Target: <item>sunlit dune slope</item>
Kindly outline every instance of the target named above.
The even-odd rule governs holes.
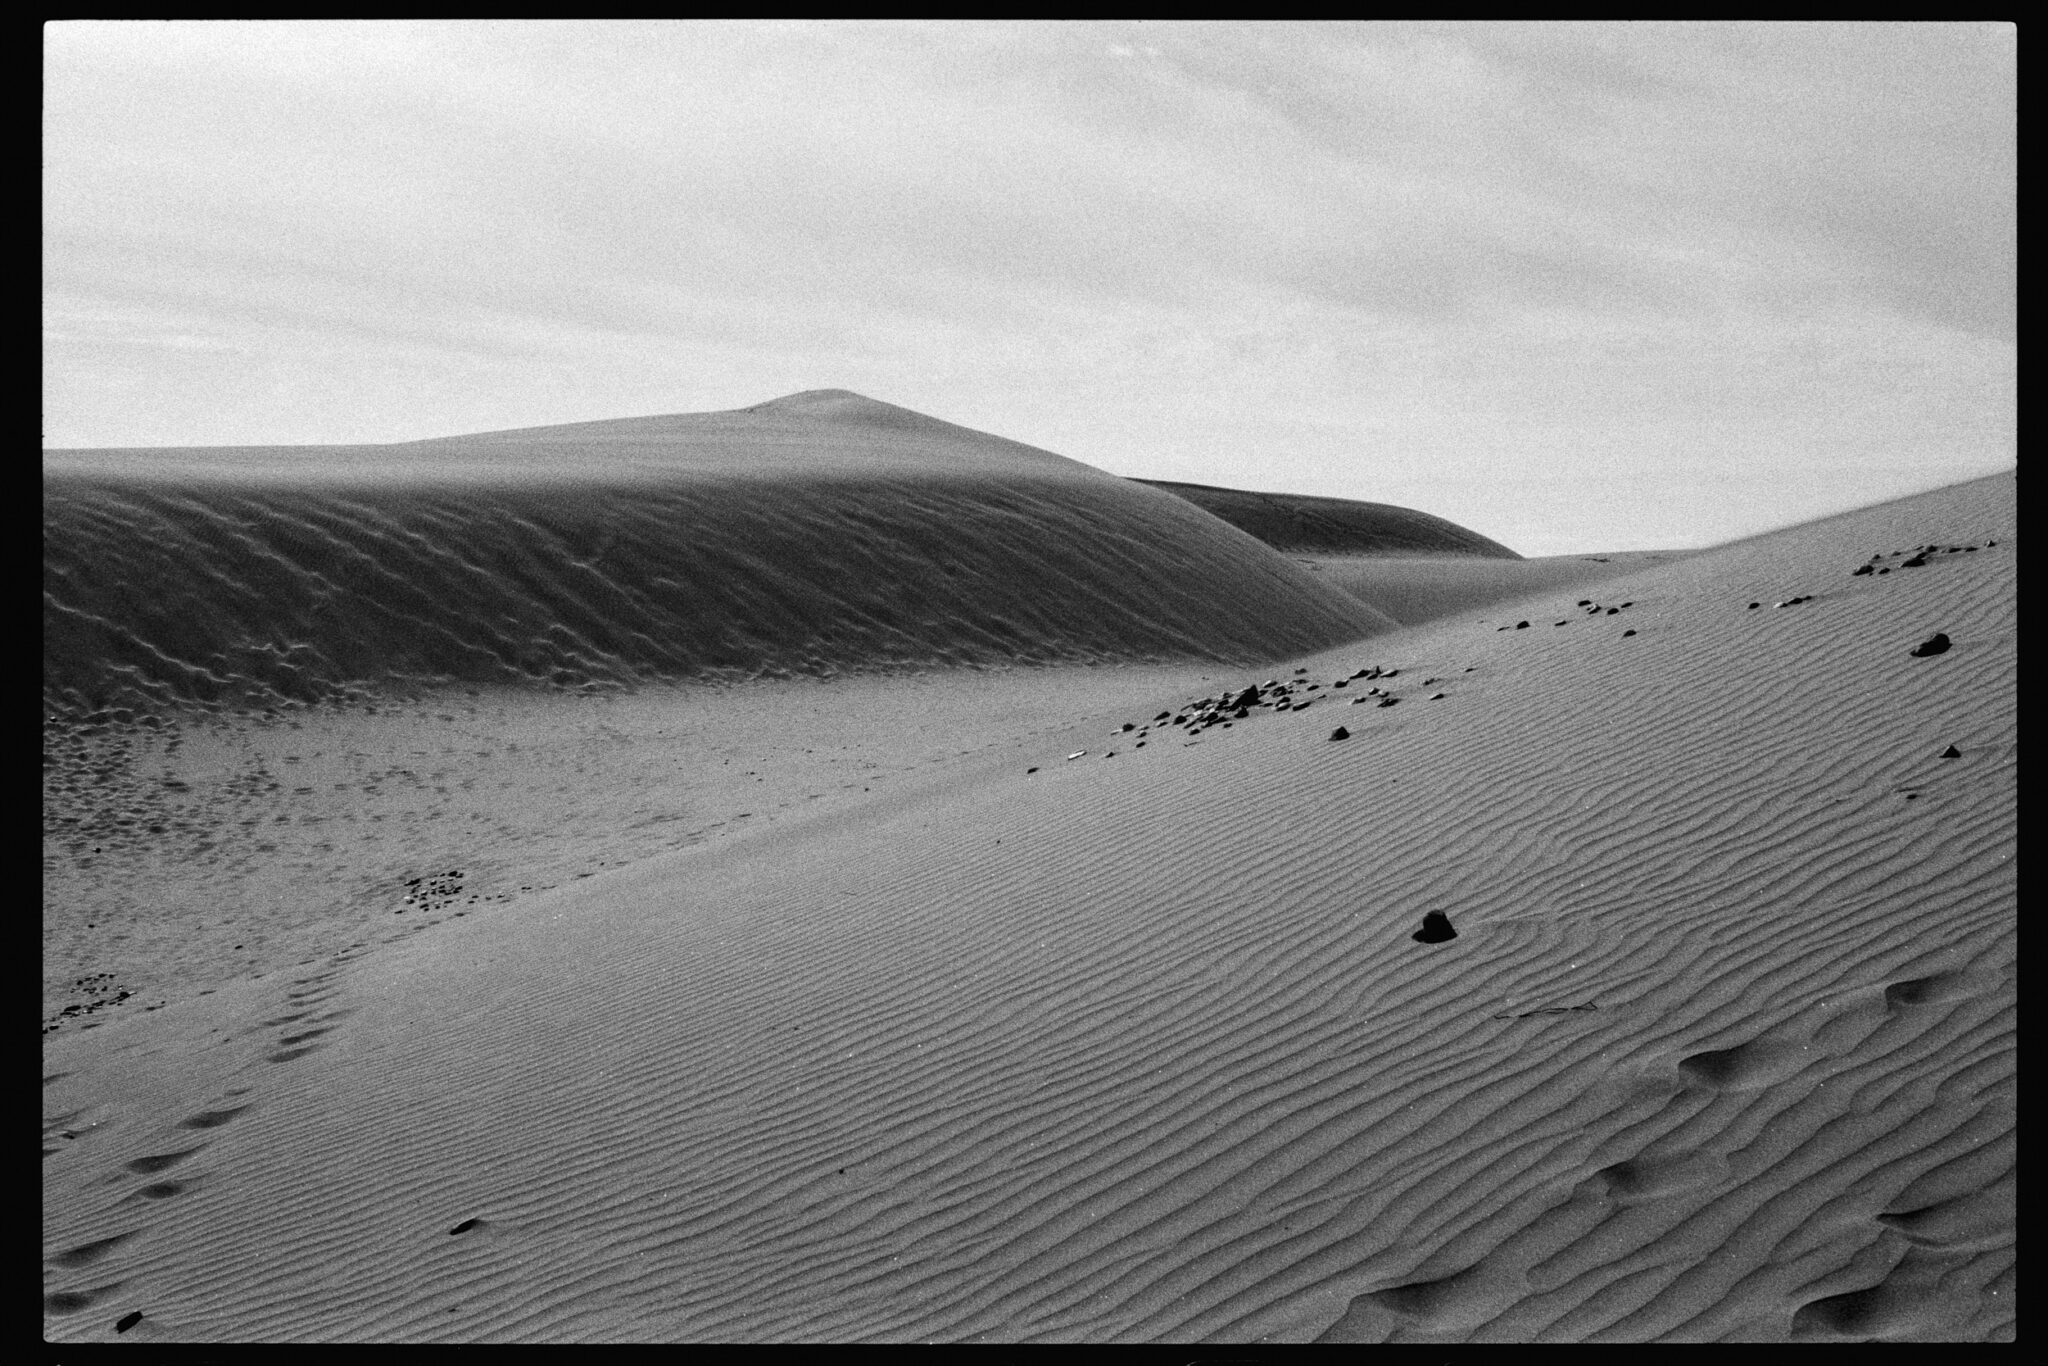
[[[45,453],[45,698],[57,712],[346,698],[389,688],[462,681],[595,689],[665,678],[1006,662],[1271,658],[1390,629],[1390,619],[1188,503],[1046,452],[839,391],[819,391],[733,412],[590,423],[385,446]]]
[[[1452,620],[1159,697],[1081,738],[1028,735],[934,790],[659,858],[290,975],[46,1042],[45,1334],[111,1341],[121,1325],[165,1340],[835,1342],[1816,1342],[2012,1340],[2016,1330],[2016,506],[2008,477],[1944,489],[1513,604],[1501,621]]]

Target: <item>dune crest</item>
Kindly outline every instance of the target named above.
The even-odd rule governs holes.
[[[378,693],[467,682],[587,690],[687,679],[950,665],[1273,658],[1391,629],[1393,620],[1190,504],[1050,453],[829,389],[727,413],[625,419],[367,447],[45,453],[45,705],[59,714],[365,700]]]

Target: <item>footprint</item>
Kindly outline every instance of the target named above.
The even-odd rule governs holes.
[[[1937,1326],[1946,1315],[1940,1293],[1940,1270],[1914,1249],[1881,1282],[1865,1289],[1821,1298],[1800,1306],[1793,1315],[1790,1334],[1794,1340],[1897,1337]]]
[[[1922,1208],[1878,1214],[1877,1221],[1893,1229],[1910,1242],[1935,1251],[1960,1252],[2001,1245],[2013,1239],[2016,1226],[2016,1177],[2011,1173],[1985,1188]]]
[[[123,1282],[116,1282],[83,1290],[52,1293],[44,1296],[44,1309],[46,1314],[53,1316],[67,1316],[79,1313],[121,1289]]]
[[[75,1268],[89,1265],[102,1259],[121,1245],[138,1235],[134,1232],[129,1232],[90,1242],[67,1250],[49,1259],[55,1265],[67,1268]]]
[[[207,1111],[180,1122],[179,1128],[202,1130],[219,1127],[231,1121],[250,1107],[246,1105]]]
[[[1427,1332],[1466,1332],[1488,1322],[1527,1291],[1527,1280],[1520,1272],[1482,1262],[1446,1277],[1407,1284],[1360,1296],[1352,1302],[1355,1308],[1363,1300],[1412,1321],[1417,1328]]]
[[[1983,985],[1975,975],[1959,971],[1948,971],[1887,984],[1884,993],[1886,1007],[1895,1013],[1905,1009],[1978,995]]]
[[[193,1148],[173,1153],[147,1156],[133,1160],[124,1164],[126,1171],[142,1175],[152,1175],[176,1165],[201,1150],[204,1144]]]
[[[1810,1045],[1762,1038],[1727,1049],[1705,1051],[1687,1056],[1678,1063],[1679,1069],[1697,1084],[1719,1091],[1743,1091],[1757,1089],[1788,1078],[1825,1055]]]
[[[1717,1155],[1700,1151],[1686,1151],[1659,1155],[1641,1155],[1609,1166],[1594,1173],[1594,1180],[1602,1184],[1607,1198],[1615,1204],[1633,1205],[1721,1180],[1727,1175],[1727,1163]]]
[[[173,1198],[194,1189],[200,1184],[196,1179],[174,1180],[151,1183],[137,1190],[129,1198],[130,1202],[137,1200],[156,1201]]]

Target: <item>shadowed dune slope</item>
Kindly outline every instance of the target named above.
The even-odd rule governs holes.
[[[591,688],[703,676],[993,662],[1271,658],[1391,629],[1391,620],[1188,503],[1038,450],[835,390],[734,412],[637,419],[374,447],[54,452],[45,453],[45,696],[54,711],[311,701],[455,681]]]
[[[1264,493],[1158,480],[1131,480],[1181,497],[1283,552],[1340,555],[1466,556],[1520,559],[1510,548],[1440,517],[1393,505],[1307,495]]]
[[[118,1313],[177,1340],[1823,1341],[2011,1339],[2015,1321],[2016,544],[2013,481],[2001,477],[1827,520],[1606,581],[1592,612],[1565,595],[1515,604],[1528,630],[1452,621],[1304,660],[1298,702],[1222,726],[1151,725],[1147,749],[1097,739],[1080,760],[1023,746],[947,792],[659,859],[300,976],[277,1005],[230,996],[47,1044],[46,1105],[109,1126],[45,1164],[46,1334],[109,1337]],[[1447,916],[1456,938],[1417,942],[1427,912]]]

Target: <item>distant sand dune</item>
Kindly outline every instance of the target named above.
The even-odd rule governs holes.
[[[820,391],[741,411],[544,428],[382,447],[50,452],[45,459],[45,701],[60,714],[362,699],[380,689],[503,682],[575,690],[701,677],[1014,662],[1272,658],[1392,629],[1391,619],[1186,502],[1038,450],[839,391]]]
[[[1294,494],[1265,493],[1160,480],[1133,480],[1181,497],[1284,552],[1335,555],[1464,556],[1513,560],[1521,558],[1510,548],[1440,517],[1407,508],[1364,501]]]
[[[966,762],[948,786],[661,857],[292,974],[46,1042],[45,1335],[54,1340],[299,1341],[1710,1342],[2011,1340],[2016,1324],[2016,510],[2005,476],[1864,510],[1570,589],[1220,679],[1210,691],[1296,676],[1307,708],[1222,714],[1192,735],[1195,694],[1162,695],[1092,737],[1028,736]],[[1099,609],[1164,641],[1256,643],[1249,597],[1231,629],[1137,625],[1174,583],[1135,534],[1110,554],[1147,592]],[[748,622],[803,608],[735,545],[730,563]],[[1294,595],[1294,582],[1223,540],[1210,562]],[[876,640],[933,610],[871,602]],[[876,532],[933,556],[961,551],[894,522]],[[1410,937],[1426,911],[1447,913],[1458,937],[1429,945]],[[1082,585],[1099,522],[1058,560]],[[1274,629],[1337,632],[1356,620],[1307,612]],[[994,527],[1041,524],[1009,503],[979,504]],[[970,579],[1016,614],[991,558]],[[1107,504],[1033,493],[1069,521]],[[380,555],[434,523],[378,530]],[[261,553],[219,550],[239,585]],[[328,520],[336,568],[361,550]],[[481,552],[418,545],[406,565]],[[1907,653],[1936,630],[1954,643],[1936,658]],[[924,506],[949,528],[971,514],[944,501]],[[1061,639],[1101,639],[1060,614]]]

